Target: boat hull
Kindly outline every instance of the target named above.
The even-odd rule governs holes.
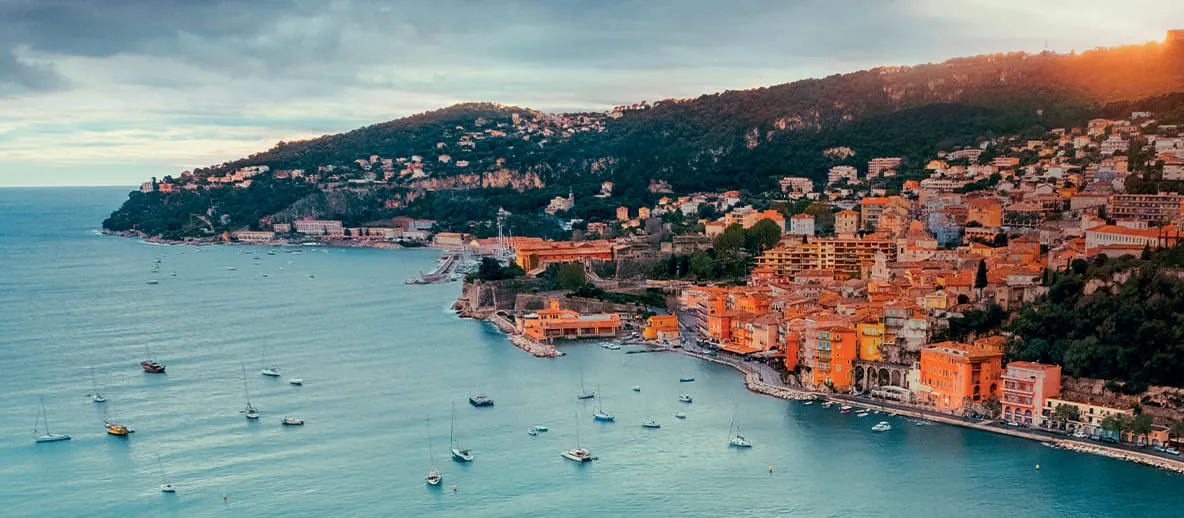
[[[71,440],[71,436],[67,434],[49,434],[35,438],[35,442],[40,443],[60,442],[63,441]]]
[[[146,360],[141,363],[142,370],[146,373],[166,373],[166,366],[162,364],[155,362]]]
[[[472,454],[467,451],[454,449],[451,451],[452,457],[455,461],[464,463],[471,462],[473,458]]]

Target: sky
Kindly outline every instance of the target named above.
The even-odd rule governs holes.
[[[551,111],[602,110],[616,105],[762,86],[886,65],[922,64],[960,56],[1009,51],[1067,51],[1162,40],[1171,19],[1184,26],[1184,2],[1173,0],[1039,2],[1028,0],[469,0],[0,0],[0,186],[135,185],[150,178],[235,159],[269,148],[279,141],[316,137],[467,101],[487,101]]]

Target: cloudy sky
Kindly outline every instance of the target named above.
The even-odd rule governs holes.
[[[766,85],[881,65],[918,64],[959,56],[1011,50],[1070,50],[1162,40],[1167,19],[1184,25],[1184,2],[1169,0],[1038,2],[1027,0],[421,0],[0,0],[0,185],[133,185],[151,177],[232,159],[270,147],[276,142],[331,133],[465,101],[491,101],[553,111],[600,109],[620,104]]]

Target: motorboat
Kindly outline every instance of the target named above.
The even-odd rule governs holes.
[[[653,419],[648,419],[640,425],[644,428],[657,429],[662,426]]]
[[[300,426],[304,425],[304,420],[296,417],[284,417],[282,420],[282,424],[285,426]]]
[[[590,399],[595,397],[595,392],[581,392],[577,394],[577,399],[583,400],[586,399]]]
[[[692,399],[690,395],[688,394],[681,394],[679,397],[679,401],[683,403],[692,403]]]
[[[606,348],[610,350],[618,350],[622,349],[621,345],[615,344],[609,344]]]
[[[545,432],[549,431],[549,427],[542,425],[537,425],[532,428],[537,432]]]
[[[857,418],[858,417],[866,417],[870,414],[865,410],[864,411],[860,411],[855,414]]]
[[[641,391],[641,387],[638,385],[634,385],[631,389],[635,392],[639,392]]]
[[[106,430],[109,435],[124,437],[128,436],[131,431],[129,427],[116,423],[107,422],[105,425]]]
[[[822,407],[825,408],[831,408],[834,404],[833,402],[827,401],[823,403],[822,402]]]
[[[146,281],[146,284],[149,285],[155,285],[159,284],[159,281],[154,279],[155,280],[152,280]]]
[[[495,401],[484,394],[476,394],[469,397],[469,401],[472,406],[476,407],[493,406]]]
[[[443,477],[439,470],[434,469],[429,471],[426,477],[426,481],[429,485],[434,486],[439,486],[442,482]]]
[[[872,430],[876,432],[885,432],[891,430],[891,425],[886,421],[881,421],[872,427]]]
[[[537,436],[538,434],[537,430],[533,429],[535,428],[530,428],[527,433],[528,433],[529,436]]]
[[[144,372],[149,373],[166,373],[166,366],[162,364],[155,360],[143,360],[140,364]]]
[[[159,486],[162,493],[169,493],[171,494],[176,492],[175,487],[170,483],[166,483]]]
[[[682,412],[676,412],[673,414],[675,418],[682,419],[686,419],[686,414]]]
[[[300,378],[290,378],[289,381],[288,381],[290,385],[301,386],[302,386],[303,382],[304,381]]]
[[[568,450],[561,453],[561,456],[569,460],[582,463],[591,461],[595,459],[588,450],[581,448],[577,448]]]
[[[260,373],[261,375],[265,376],[274,377],[278,377],[282,375],[279,369],[275,367],[271,367],[269,368],[263,368]]]
[[[805,401],[803,404],[803,406],[807,406],[815,404],[814,403],[814,401]]]
[[[696,378],[692,377],[680,377],[678,382],[684,382],[682,383],[690,382],[694,382]]]

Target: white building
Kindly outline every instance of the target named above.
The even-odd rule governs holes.
[[[814,217],[808,214],[799,214],[790,218],[790,225],[789,234],[798,235],[815,236],[815,222]]]
[[[875,158],[869,161],[867,177],[870,178],[874,178],[879,176],[886,171],[891,170],[897,170],[902,162],[902,158],[898,157],[884,157],[882,158]]]
[[[834,184],[845,178],[850,183],[854,183],[858,181],[858,172],[856,168],[852,166],[833,166],[828,173],[828,184]]]

